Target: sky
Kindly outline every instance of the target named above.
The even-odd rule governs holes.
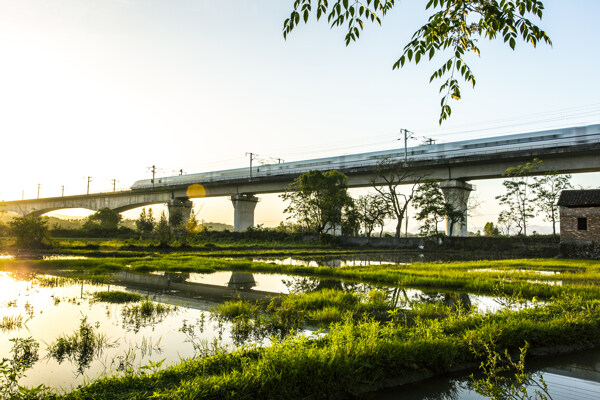
[[[115,178],[117,188],[127,188],[136,180],[150,177],[149,167],[156,165],[161,176],[234,168],[248,166],[247,152],[257,153],[264,161],[278,157],[287,161],[401,147],[398,131],[403,127],[416,133],[411,145],[418,145],[424,136],[442,142],[600,122],[600,49],[598,45],[600,4],[597,0],[545,0],[546,12],[540,24],[553,39],[553,46],[518,44],[515,52],[499,41],[480,40],[481,57],[468,57],[478,82],[474,90],[462,85],[463,100],[452,104],[452,118],[439,127],[439,81],[429,84],[429,75],[446,59],[442,56],[397,70],[391,69],[414,31],[427,20],[423,1],[401,0],[380,26],[368,23],[358,42],[345,47],[343,29],[330,29],[324,21],[302,25],[284,41],[281,26],[292,9],[293,0],[232,0],[225,2],[193,0],[0,0],[0,132],[2,140],[0,159],[0,200],[35,198],[39,187],[41,197],[64,195],[84,193],[90,176],[90,191],[109,191]],[[480,205],[469,222],[471,230],[481,229],[486,221],[495,221],[499,208],[493,196],[503,193],[500,180],[473,182]],[[194,200],[201,219],[232,224],[234,210],[227,198]],[[284,205],[276,195],[264,195],[256,208],[255,223],[276,226],[283,218]],[[598,188],[600,174],[584,174],[573,177],[573,184]],[[539,231],[548,231],[548,224],[536,219]],[[135,212],[127,212],[126,217],[135,218]]]

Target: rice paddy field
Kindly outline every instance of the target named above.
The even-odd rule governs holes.
[[[471,382],[468,376],[499,353],[514,361],[526,349],[524,365],[533,365],[543,356],[597,348],[600,343],[600,261],[553,259],[525,259],[454,261],[407,261],[407,257],[357,256],[347,252],[331,254],[322,249],[312,254],[303,254],[247,255],[233,254],[213,255],[177,253],[136,256],[93,257],[88,255],[56,256],[38,260],[20,260],[7,255],[0,260],[0,386],[0,397],[89,399],[192,398],[204,399],[305,398],[402,398],[409,382],[458,374],[459,382]],[[423,398],[466,398],[464,393],[450,397],[441,389]],[[515,383],[509,379],[499,386]]]

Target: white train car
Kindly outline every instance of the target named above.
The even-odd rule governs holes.
[[[482,155],[531,149],[554,148],[577,145],[600,143],[600,124],[592,125],[494,137],[428,145],[424,145],[408,148],[406,153],[409,161],[416,161],[478,155]],[[382,160],[387,159],[393,162],[400,162],[404,160],[405,150],[402,148],[390,150],[373,152],[276,164],[253,166],[251,175],[255,178],[282,175],[291,175],[298,176],[311,170],[343,170],[348,168],[377,166]],[[131,187],[132,190],[198,183],[209,183],[249,178],[249,168],[233,169],[174,176],[155,178],[155,182],[150,179],[136,181]]]

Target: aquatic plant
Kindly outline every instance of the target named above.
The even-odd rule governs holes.
[[[70,335],[64,335],[56,339],[55,342],[47,346],[48,356],[53,358],[60,364],[66,359],[76,364],[78,373],[83,374],[84,370],[88,368],[94,358],[101,355],[105,348],[116,346],[116,342],[112,342],[107,338],[105,334],[95,332],[93,326],[87,321],[87,317],[83,317],[80,321],[79,329]]]
[[[123,324],[124,328],[132,330],[137,333],[142,327],[153,326],[163,321],[163,319],[177,311],[177,306],[166,305],[161,303],[154,302],[147,298],[136,304],[123,306],[121,313],[123,320]]]
[[[25,376],[25,372],[39,359],[38,353],[39,343],[30,337],[28,338],[18,338],[10,339],[13,344],[11,351],[12,359],[3,358],[0,362],[0,399],[42,399],[49,398],[53,395],[49,388],[42,384],[36,387],[30,388],[19,385],[19,380]]]
[[[119,291],[102,291],[93,293],[93,300],[98,301],[112,303],[118,303],[137,302],[142,300],[144,298],[141,295],[134,293]]]
[[[519,356],[517,362],[506,349],[503,353],[499,353],[496,349],[493,340],[489,343],[484,345],[485,351],[484,358],[479,367],[483,374],[482,378],[476,379],[471,375],[473,389],[479,394],[487,397],[493,400],[503,400],[507,399],[524,400],[552,400],[548,387],[541,374],[535,376],[526,371],[525,362],[525,358],[529,345],[526,341],[524,346],[519,349]]]
[[[8,332],[14,330],[21,329],[23,326],[23,316],[19,315],[15,316],[3,316],[1,321],[0,322],[0,330],[3,332]]]

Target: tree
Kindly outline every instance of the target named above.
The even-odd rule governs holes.
[[[535,216],[534,212],[535,208],[532,202],[531,191],[531,174],[539,168],[542,164],[541,160],[535,158],[532,162],[528,162],[524,165],[520,165],[506,169],[502,176],[510,178],[503,181],[503,185],[507,193],[495,197],[501,204],[507,206],[509,212],[506,216],[510,216],[518,228],[520,234],[527,235],[527,221]]]
[[[154,218],[152,208],[149,208],[148,212],[143,208],[139,216],[138,220],[136,220],[136,227],[142,237],[147,236],[152,233],[156,224]]]
[[[342,235],[351,236],[357,236],[360,229],[361,221],[361,216],[356,206],[355,202],[352,198],[350,204],[346,204],[342,210]]]
[[[460,221],[464,220],[465,216],[464,212],[453,207],[450,203],[446,201],[444,197],[438,182],[431,180],[426,180],[424,183],[420,184],[415,193],[413,201],[418,210],[416,219],[423,222],[420,228],[422,235],[438,234],[438,224],[447,218],[449,222],[449,233],[451,236],[455,224]]]
[[[378,194],[367,194],[358,198],[356,202],[356,210],[359,215],[359,222],[363,225],[366,237],[370,237],[372,232],[377,225],[383,227],[386,218],[393,215],[393,212],[390,205],[382,195]]]
[[[553,234],[556,235],[556,222],[558,219],[558,208],[557,203],[561,190],[574,189],[570,182],[572,176],[569,174],[559,174],[558,171],[551,171],[540,177],[534,177],[534,182],[532,185],[533,192],[535,196],[534,200],[540,210],[544,213],[546,222],[552,222]]]
[[[498,227],[494,226],[493,222],[487,222],[484,227],[483,229],[484,233],[484,236],[497,236],[499,235],[499,231]]]
[[[535,47],[539,41],[552,45],[549,36],[529,19],[530,16],[542,20],[544,6],[541,0],[428,0],[425,9],[433,11],[427,22],[413,34],[412,39],[403,49],[403,53],[393,65],[393,69],[400,69],[408,62],[418,63],[426,57],[430,60],[439,52],[449,53],[449,58],[430,76],[430,82],[436,79],[445,79],[440,88],[442,95],[441,103],[440,124],[451,115],[451,109],[448,103],[449,99],[460,100],[461,95],[457,76],[474,87],[476,82],[473,72],[466,61],[466,55],[470,53],[479,56],[480,50],[477,44],[481,38],[492,40],[498,37],[514,51],[518,37]],[[395,5],[395,0],[367,0],[363,2],[354,2],[346,0],[295,0],[290,17],[284,21],[283,34],[285,39],[301,21],[307,22],[311,13],[315,13],[318,21],[325,15],[332,28],[346,26],[347,30],[345,37],[346,46],[358,40],[365,21],[377,22],[380,26],[382,18],[390,12]]]
[[[325,233],[329,228],[342,224],[342,210],[353,203],[347,191],[347,177],[341,172],[335,170],[324,172],[313,170],[297,177],[280,196],[284,201],[289,201],[289,206],[284,210],[300,223],[305,226],[308,231],[314,231],[318,233]]]
[[[122,216],[118,212],[106,207],[99,210],[95,213],[89,216],[83,227],[85,229],[90,230],[99,229],[103,231],[116,231],[121,220]]]
[[[377,179],[372,183],[374,188],[387,204],[387,208],[391,211],[390,216],[394,216],[397,222],[395,232],[395,237],[399,238],[401,233],[403,218],[408,218],[407,211],[408,207],[414,196],[417,186],[423,177],[417,177],[389,159],[384,159],[378,164],[377,171]],[[412,186],[408,194],[400,193],[398,185],[413,182]],[[383,181],[383,185],[380,185],[377,180]]]
[[[14,236],[16,240],[15,244],[20,247],[31,249],[45,247],[51,244],[52,239],[47,226],[47,218],[42,219],[42,218],[35,216],[16,218],[9,222],[9,233]]]
[[[498,226],[502,228],[502,233],[507,236],[511,235],[510,234],[510,230],[514,222],[517,218],[513,210],[504,210],[500,212],[497,220]]]
[[[163,210],[160,217],[159,221],[155,229],[161,246],[167,246],[171,238],[171,229],[169,225],[169,222],[165,214],[164,210]]]

